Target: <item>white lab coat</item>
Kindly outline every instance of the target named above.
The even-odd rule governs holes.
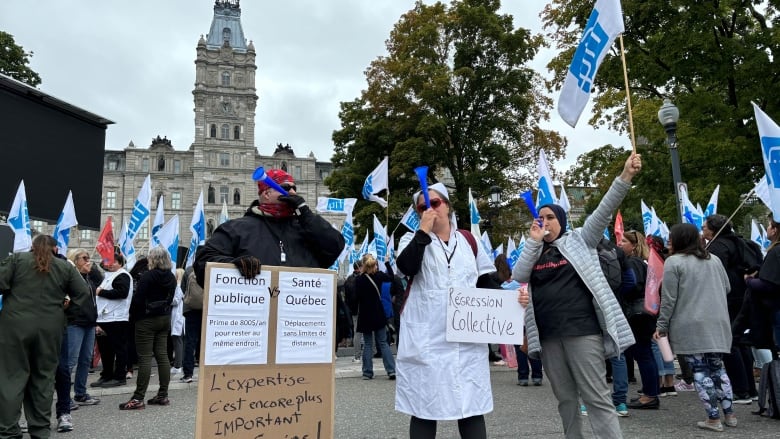
[[[446,341],[446,307],[449,287],[474,288],[479,275],[495,271],[492,261],[482,248],[477,237],[477,260],[467,239],[453,228],[447,245],[441,242],[433,233],[429,234],[434,242],[426,247],[420,272],[414,275],[411,289],[401,317],[401,331],[396,366],[397,376],[395,410],[427,420],[455,420],[487,413],[493,411],[493,403],[487,347],[487,343],[454,343]],[[399,242],[399,254],[413,238],[413,233],[406,233]],[[449,270],[447,258],[452,253]]]

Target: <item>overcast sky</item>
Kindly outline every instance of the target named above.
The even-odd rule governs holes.
[[[42,78],[41,90],[74,105],[114,121],[107,129],[106,149],[121,150],[132,140],[137,147],[147,148],[156,135],[168,136],[177,150],[187,150],[194,139],[193,87],[195,75],[194,62],[198,38],[209,31],[213,13],[214,0],[136,0],[130,1],[29,0],[0,2],[0,29],[13,35],[17,44],[34,53],[30,65]],[[318,160],[329,161],[332,155],[332,132],[339,128],[339,102],[355,100],[366,86],[364,71],[372,60],[386,53],[384,42],[401,15],[413,6],[414,0],[291,0],[276,2],[241,1],[243,31],[246,38],[253,41],[257,52],[256,88],[259,96],[255,130],[256,146],[261,155],[270,155],[277,143],[289,143],[299,157],[314,153]],[[587,107],[576,129],[569,128],[553,110],[553,119],[548,126],[570,139],[566,158],[554,167],[564,171],[583,151],[609,143],[618,146],[629,146],[628,136],[588,126],[589,111]],[[503,0],[503,12],[511,14],[517,26],[541,31],[540,13],[547,0]],[[545,76],[550,76],[544,66],[553,53],[548,50],[538,56],[532,65]]]

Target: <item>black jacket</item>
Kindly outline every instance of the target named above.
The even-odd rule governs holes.
[[[170,270],[152,269],[143,274],[138,283],[138,287],[132,298],[130,310],[130,320],[137,320],[166,314],[170,315],[171,308],[170,306],[174,296],[177,283],[175,275]],[[161,307],[150,310],[150,305],[161,302],[167,302],[167,307]]]
[[[69,325],[84,326],[82,327],[96,326],[97,314],[95,289],[103,282],[103,273],[93,264],[91,271],[85,274],[80,273],[89,287],[91,300],[85,302],[83,307],[77,308],[67,308],[66,313]]]
[[[300,207],[301,215],[282,219],[258,215],[252,212],[252,207],[259,205],[256,199],[243,217],[224,223],[217,228],[212,236],[202,248],[198,250],[194,264],[198,285],[203,285],[206,263],[211,262],[231,263],[236,257],[250,255],[259,259],[262,265],[317,268],[329,268],[344,249],[345,243],[341,233],[330,225],[325,219],[315,214],[306,206]],[[282,247],[285,254],[285,261],[281,261]]]
[[[383,282],[392,283],[394,278],[380,270],[375,273],[370,275],[364,273],[356,278],[355,284],[355,288],[357,295],[358,305],[357,332],[371,332],[385,327],[387,320],[378,290],[381,291]],[[377,288],[376,289],[367,276],[371,276]]]

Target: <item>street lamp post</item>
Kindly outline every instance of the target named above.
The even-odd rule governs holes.
[[[683,209],[680,190],[683,183],[681,177],[676,133],[677,125],[679,118],[679,110],[667,97],[658,112],[658,118],[660,122],[667,134],[667,142],[669,146],[671,160],[677,211],[678,211],[678,222],[682,221],[683,215]]]

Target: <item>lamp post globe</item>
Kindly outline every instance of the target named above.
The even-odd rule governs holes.
[[[500,204],[501,200],[501,188],[498,186],[493,185],[490,189],[490,204],[495,207],[496,207]]]
[[[682,181],[679,160],[676,131],[679,118],[679,109],[672,103],[670,99],[666,98],[658,112],[658,119],[666,132],[667,136],[667,141],[669,148],[672,167],[672,172],[678,217],[676,222],[682,221],[683,211],[680,189]]]

